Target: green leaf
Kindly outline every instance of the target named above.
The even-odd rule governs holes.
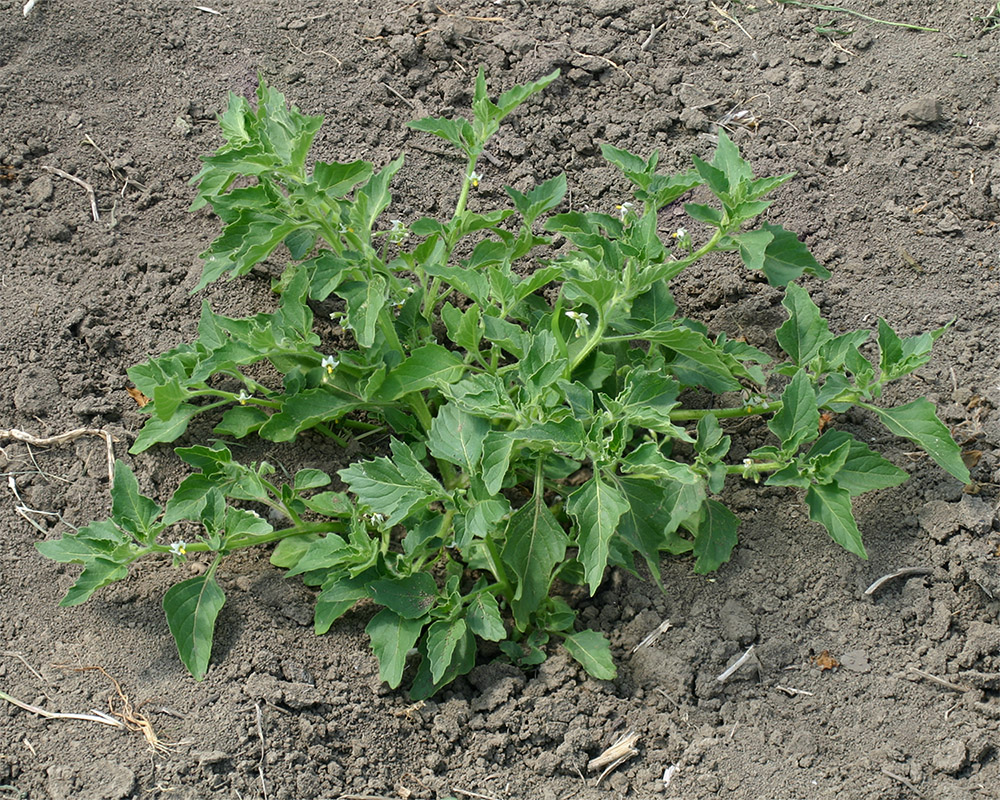
[[[471,155],[471,148],[474,142],[474,136],[472,127],[468,121],[464,119],[433,118],[429,117],[407,123],[407,127],[413,130],[430,133],[444,139],[457,147],[467,155]]]
[[[376,614],[365,628],[371,640],[371,645],[379,663],[379,677],[393,689],[397,688],[401,682],[407,655],[410,650],[416,643],[426,619],[404,619],[387,608]]]
[[[483,443],[482,468],[481,477],[489,494],[494,495],[499,494],[508,471],[514,443],[514,439],[506,433],[501,431],[490,431],[486,436]]]
[[[530,616],[547,596],[554,567],[563,561],[568,542],[566,535],[541,496],[536,496],[514,513],[508,523],[506,539],[501,555],[502,559],[517,579],[517,587],[511,603],[515,621],[520,630],[526,630]]]
[[[488,420],[473,416],[450,404],[441,407],[432,424],[427,441],[428,448],[432,455],[460,466],[469,476],[477,472],[477,467],[483,452],[484,437],[490,432],[490,424]]]
[[[530,227],[541,214],[554,208],[561,202],[567,191],[567,183],[565,174],[563,173],[535,187],[525,195],[509,186],[504,186],[504,190],[512,199],[518,212],[524,217],[525,224]]]
[[[331,484],[331,479],[328,474],[319,469],[307,468],[296,472],[293,485],[296,492],[323,487]]]
[[[331,197],[344,198],[354,186],[368,179],[373,173],[373,164],[362,160],[346,163],[335,162],[329,163],[319,161],[314,165],[313,178],[320,189]]]
[[[805,500],[810,510],[810,519],[823,525],[833,540],[849,551],[865,559],[867,555],[862,543],[862,536],[854,518],[850,492],[834,483],[811,485],[806,493]]]
[[[950,326],[950,323],[932,332],[926,332],[917,336],[901,339],[881,317],[878,322],[878,340],[880,352],[881,383],[897,379],[912,372],[929,361],[933,344]]]
[[[584,567],[586,579],[592,596],[596,592],[602,581],[608,558],[609,543],[617,528],[620,518],[631,508],[623,495],[612,485],[602,481],[599,474],[595,475],[568,498],[567,509],[579,526],[578,548],[579,552],[578,559]]]
[[[348,546],[341,537],[335,534],[328,534],[310,542],[308,547],[294,565],[288,569],[286,576],[290,577],[315,570],[333,568],[343,563],[350,552]]]
[[[907,479],[908,474],[891,463],[846,432],[829,429],[813,445],[807,454],[807,459],[824,454],[833,452],[845,443],[849,443],[849,449],[846,461],[834,477],[838,485],[854,496],[873,490],[888,488],[898,485]]]
[[[232,407],[225,412],[221,420],[212,431],[221,436],[229,435],[238,438],[242,438],[255,431],[259,430],[262,425],[268,421],[269,415],[262,409],[256,406],[238,406]]]
[[[371,583],[369,587],[373,601],[385,606],[405,619],[417,619],[427,616],[437,599],[438,589],[433,577],[424,571],[403,578],[378,580]]]
[[[737,532],[739,520],[732,512],[716,500],[708,499],[696,517],[686,523],[694,537],[693,551],[696,558],[694,570],[697,574],[705,574],[713,571],[729,560],[732,550],[738,542]]]
[[[742,158],[738,148],[722,129],[718,133],[718,144],[712,160],[712,165],[723,172],[726,177],[726,181],[730,189],[735,189],[740,183],[749,182],[753,177],[753,172],[750,164]]]
[[[322,635],[328,632],[333,623],[356,604],[360,600],[368,596],[364,575],[351,578],[341,574],[331,580],[324,582],[321,593],[317,596],[314,617],[314,631],[316,635]]]
[[[175,412],[171,419],[165,420],[150,418],[145,424],[128,452],[132,454],[140,453],[157,443],[173,442],[185,432],[191,419],[203,410],[203,407],[191,405],[182,405]]]
[[[441,620],[433,623],[428,627],[426,638],[427,656],[430,662],[432,680],[435,684],[441,679],[452,662],[456,648],[466,636],[467,630],[466,620],[458,619],[453,621]]]
[[[169,629],[176,643],[181,660],[195,679],[201,682],[207,671],[210,658],[216,619],[225,601],[225,596],[214,576],[214,570],[205,574],[186,580],[171,587],[164,596],[163,605]]]
[[[584,667],[585,671],[591,676],[600,680],[611,680],[616,677],[617,671],[613,661],[608,640],[601,634],[596,631],[587,629],[573,634],[564,640],[564,645],[571,656]]]
[[[359,346],[368,348],[373,346],[379,315],[385,305],[387,285],[385,278],[379,274],[375,274],[368,280],[351,282],[340,285],[337,292],[346,300],[348,323]]]
[[[789,313],[789,319],[777,331],[776,335],[779,344],[798,366],[806,366],[819,352],[821,347],[833,338],[826,321],[822,317],[819,309],[813,302],[806,291],[795,284],[788,284],[782,304]]]
[[[204,474],[193,474],[186,477],[178,487],[167,503],[163,519],[164,525],[172,525],[181,520],[196,520],[200,518],[201,512],[205,505],[207,496],[212,490],[219,490],[216,481]]]
[[[910,403],[896,408],[885,409],[863,404],[875,413],[886,427],[894,434],[910,440],[925,450],[939,466],[964,484],[968,484],[972,480],[969,471],[961,457],[961,450],[952,437],[947,427],[937,418],[934,405],[924,397]]]
[[[466,610],[466,620],[469,630],[476,635],[483,639],[496,642],[505,639],[507,634],[499,609],[496,598],[489,591],[479,591],[471,600]]]
[[[154,525],[162,510],[153,500],[141,494],[134,473],[122,460],[116,460],[112,493],[112,517],[124,528],[132,532],[141,540],[146,541],[150,539],[150,534],[156,535],[163,527]]]
[[[448,495],[437,481],[419,462],[411,450],[403,443],[392,440],[393,460],[383,457],[368,461],[355,463],[348,468],[339,471],[338,475],[357,497],[360,503],[375,511],[387,515],[386,525],[392,526],[400,522],[417,506],[424,506],[435,500],[444,499]]]
[[[260,437],[269,441],[279,442],[290,441],[299,433],[320,424],[335,421],[358,406],[358,399],[339,394],[322,386],[285,397],[280,412],[273,414],[259,430]]]
[[[749,268],[763,271],[772,286],[785,286],[806,273],[829,279],[830,274],[813,256],[795,234],[781,227],[764,223],[759,230],[742,234],[735,238],[739,245],[742,259]]]
[[[128,573],[127,568],[115,561],[100,556],[86,559],[84,570],[61,601],[59,605],[63,607],[71,607],[81,604],[91,597],[98,589],[125,578]]]
[[[117,548],[130,542],[131,538],[110,520],[95,522],[74,533],[64,533],[61,539],[35,542],[35,547],[43,556],[60,563],[75,563],[84,564],[96,557],[111,557]]]
[[[465,369],[462,359],[456,354],[437,344],[428,344],[415,350],[398,366],[389,372],[376,394],[379,402],[392,402],[412,392],[427,390],[442,384],[451,384],[457,382]]]
[[[819,435],[819,427],[820,417],[816,402],[816,395],[806,370],[799,369],[795,374],[791,381],[786,387],[781,397],[782,407],[768,422],[768,428],[781,440],[783,452],[794,455],[802,444],[816,439]]]

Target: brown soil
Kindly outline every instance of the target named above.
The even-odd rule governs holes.
[[[474,68],[482,63],[501,89],[562,67],[564,77],[504,125],[477,203],[499,202],[504,182],[523,188],[565,169],[576,208],[612,209],[626,188],[598,156],[601,140],[644,154],[659,146],[670,169],[711,151],[713,131],[724,121],[760,175],[796,171],[768,216],[800,234],[834,277],[806,284],[838,332],[885,319],[908,335],[957,319],[930,363],[888,399],[932,398],[976,465],[970,491],[856,414],[837,422],[875,444],[912,475],[910,482],[857,503],[870,561],[837,550],[788,493],[733,484],[725,498],[745,522],[734,560],[706,580],[681,559],[664,563],[666,591],[619,573],[583,608],[582,619],[610,636],[620,675],[613,683],[589,679],[559,650],[534,674],[487,663],[420,708],[380,685],[358,611],[318,639],[311,634],[311,592],[268,566],[266,552],[233,558],[222,577],[228,595],[207,680],[195,684],[180,665],[158,603],[173,577],[167,563],[150,563],[79,609],[56,608],[78,570],[47,562],[32,546],[43,535],[16,513],[9,478],[48,537],[106,514],[109,501],[102,442],[89,437],[49,450],[0,441],[0,689],[23,701],[66,713],[105,707],[114,687],[103,674],[54,666],[102,666],[172,748],[153,754],[141,734],[80,721],[46,719],[0,704],[0,797],[64,800],[389,797],[592,798],[996,798],[1000,789],[1000,541],[995,516],[1000,469],[1000,262],[998,256],[1000,30],[984,30],[988,0],[843,0],[870,16],[940,28],[925,33],[793,5],[695,0],[505,0],[407,4],[398,0],[222,3],[216,15],[184,3],[41,0],[26,19],[19,0],[0,0],[0,426],[46,436],[87,425],[111,431],[121,457],[143,421],[125,390],[127,367],[193,336],[201,300],[188,294],[201,271],[197,257],[219,228],[209,213],[187,214],[198,159],[220,142],[214,118],[229,91],[246,92],[259,72],[305,111],[326,114],[319,156],[385,162],[407,149],[392,215],[406,220],[451,204],[460,166],[404,121],[466,110]],[[781,320],[780,295],[722,258],[683,278],[675,289],[687,312],[766,348]],[[250,278],[204,291],[218,312],[242,314],[270,307],[267,280]],[[185,473],[170,447],[130,459],[146,492],[164,498]],[[597,785],[587,762],[628,730],[638,734],[638,754]],[[343,456],[288,447],[268,450],[271,461],[321,466]],[[872,597],[863,592],[874,579],[901,566],[928,567],[931,573],[893,580]],[[93,221],[85,191],[44,168],[75,174],[94,186],[101,219]],[[757,658],[723,684],[715,678],[752,643]],[[666,618],[673,624],[652,646],[632,650]],[[966,688],[957,692],[919,676],[914,667]],[[833,40],[816,27],[849,30]]]

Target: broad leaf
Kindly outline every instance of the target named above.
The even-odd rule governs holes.
[[[373,600],[406,619],[418,619],[426,616],[434,605],[438,594],[438,588],[432,576],[424,571],[403,578],[378,580],[371,583],[369,588]]]
[[[811,485],[806,493],[805,499],[810,511],[810,519],[820,523],[825,527],[833,540],[849,551],[865,559],[867,555],[863,546],[861,533],[854,518],[850,494],[847,490],[834,483]]]
[[[893,433],[909,440],[921,447],[947,472],[966,485],[972,480],[968,469],[962,460],[961,450],[952,437],[947,427],[937,418],[934,405],[924,397],[903,406],[885,409],[865,404],[865,406],[876,413],[885,426]]]
[[[821,347],[833,338],[826,321],[805,290],[795,284],[789,284],[782,304],[789,313],[789,319],[777,331],[776,335],[779,344],[798,366],[806,366],[819,352]]]
[[[437,480],[426,471],[406,445],[394,440],[392,444],[394,453],[393,461],[383,457],[368,461],[358,462],[337,473],[362,503],[373,511],[386,515],[386,524],[391,526],[401,521],[415,508],[445,497],[446,493]]]
[[[616,677],[617,671],[613,661],[608,640],[599,632],[587,629],[576,633],[564,639],[564,644],[567,650],[576,661],[581,664],[589,675],[600,680],[611,680]]]
[[[164,594],[163,605],[169,629],[176,643],[181,660],[195,679],[199,681],[205,677],[209,663],[216,619],[225,601],[225,596],[214,576],[214,572],[209,572],[174,585]]]
[[[605,482],[596,474],[568,498],[567,509],[579,525],[578,558],[585,570],[585,575],[592,596],[596,592],[602,581],[608,558],[609,544],[621,518],[629,509],[629,504],[623,495],[612,485]]]
[[[437,683],[441,679],[452,662],[456,648],[466,636],[467,632],[466,620],[458,619],[453,621],[441,620],[433,623],[428,627],[426,638],[427,656],[430,662],[432,682]]]
[[[708,499],[699,513],[685,524],[694,536],[693,552],[696,557],[694,571],[699,574],[705,574],[715,570],[729,559],[732,551],[738,541],[737,530],[740,520],[723,505],[717,501]]]
[[[490,421],[469,414],[449,404],[441,407],[432,424],[427,441],[428,448],[432,455],[460,466],[469,475],[476,473],[478,464],[483,453],[484,438],[490,430]]]
[[[470,631],[481,638],[490,641],[500,641],[506,638],[507,633],[499,610],[496,598],[490,592],[480,591],[472,599],[466,609],[466,621]]]
[[[65,607],[75,606],[84,602],[92,596],[97,590],[126,577],[128,573],[127,568],[116,562],[102,557],[95,557],[86,559],[84,570],[62,600],[59,605]]]
[[[415,644],[426,621],[425,619],[405,619],[387,608],[376,614],[365,628],[371,640],[371,645],[379,664],[379,677],[392,688],[397,688],[401,682],[407,654]]]
[[[835,476],[836,483],[853,496],[874,490],[893,487],[905,481],[908,475],[904,470],[900,469],[855,439],[848,433],[831,429],[826,431],[808,452],[807,458],[832,452],[848,441],[850,445],[847,460]]]
[[[541,496],[532,498],[513,514],[508,523],[506,539],[501,558],[518,580],[515,594],[511,601],[515,622],[520,630],[526,630],[530,616],[547,596],[553,570],[563,560],[568,542],[566,536]]]
[[[768,422],[768,428],[781,440],[783,452],[793,456],[801,445],[818,438],[820,417],[816,402],[816,395],[806,370],[799,369],[795,374],[791,381],[786,387],[781,397],[782,407]]]

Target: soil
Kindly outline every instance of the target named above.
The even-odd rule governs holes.
[[[613,209],[626,187],[598,155],[602,140],[644,155],[659,147],[667,169],[712,152],[714,132],[724,125],[761,174],[798,173],[779,193],[767,219],[797,232],[834,276],[804,282],[838,332],[887,321],[909,335],[955,320],[930,364],[888,394],[889,403],[929,397],[966,451],[975,482],[965,489],[861,413],[837,420],[912,474],[903,486],[860,498],[856,507],[870,557],[865,562],[833,546],[793,493],[733,483],[724,497],[744,522],[735,558],[710,578],[694,576],[686,559],[664,561],[665,592],[636,577],[612,572],[597,597],[580,601],[583,621],[610,636],[620,677],[607,683],[589,678],[559,649],[534,673],[489,662],[421,706],[380,684],[363,629],[370,612],[352,612],[322,638],[311,635],[311,591],[268,566],[267,553],[246,553],[227,561],[221,579],[227,595],[208,678],[196,684],[179,664],[159,603],[173,577],[168,562],[150,562],[79,609],[56,606],[79,570],[43,560],[32,544],[106,515],[109,503],[103,441],[89,436],[49,449],[0,440],[0,689],[25,702],[63,713],[105,708],[120,688],[170,749],[152,753],[143,734],[77,720],[48,720],[4,702],[0,707],[0,797],[103,800],[130,798],[539,798],[797,798],[983,800],[1000,796],[1000,538],[996,516],[1000,463],[1000,262],[996,227],[1000,200],[1000,29],[989,29],[987,0],[845,0],[842,5],[876,18],[940,29],[922,32],[795,4],[659,0],[327,1],[184,4],[130,0],[40,0],[26,18],[20,0],[0,0],[0,423],[44,437],[85,426],[110,431],[148,494],[164,499],[185,473],[168,446],[131,458],[124,454],[143,421],[127,392],[126,368],[193,336],[201,301],[229,314],[250,314],[273,304],[266,278],[252,277],[190,295],[218,222],[206,211],[188,214],[199,157],[219,146],[216,116],[230,91],[247,93],[260,73],[306,112],[326,115],[317,157],[384,163],[405,149],[409,160],[395,186],[394,217],[443,212],[453,201],[461,166],[428,137],[403,128],[409,118],[466,112],[475,68],[483,63],[498,89],[562,68],[563,77],[503,124],[475,202],[486,208],[503,199],[503,182],[520,188],[567,171],[573,208]],[[783,317],[779,293],[722,257],[681,278],[674,289],[686,313],[765,348]],[[637,753],[600,781],[588,762],[627,732],[635,732]],[[343,453],[283,445],[263,452],[288,466],[337,466]],[[100,219],[93,220],[86,191],[44,167],[56,167],[93,185]],[[926,567],[865,595],[866,586],[900,567]],[[716,678],[752,644],[751,659],[723,683]],[[672,624],[654,643],[635,648],[666,619]]]

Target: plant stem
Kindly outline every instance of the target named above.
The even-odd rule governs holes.
[[[766,404],[751,406],[746,406],[739,408],[717,409],[686,409],[669,413],[671,421],[689,421],[699,420],[708,415],[712,415],[719,419],[744,417],[776,413],[782,409],[782,401],[774,401]]]

